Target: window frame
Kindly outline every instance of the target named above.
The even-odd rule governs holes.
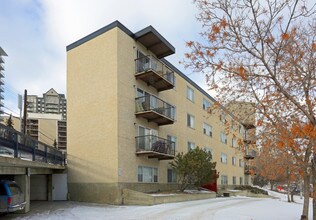
[[[203,110],[208,111],[212,104],[212,103],[205,98],[203,98],[202,105]]]
[[[191,114],[187,113],[187,127],[194,129],[195,129],[195,116]]]
[[[139,165],[138,168],[137,172],[137,176],[138,182],[145,183],[158,183],[158,168],[156,167],[152,167]],[[143,169],[151,169],[151,176],[150,178],[152,181],[144,181],[144,173]],[[150,179],[149,178],[147,176],[146,180]],[[140,172],[141,169],[141,174]]]
[[[195,142],[188,141],[187,144],[188,151],[192,150],[196,148],[196,146]],[[192,148],[192,146],[193,146],[193,147]]]
[[[203,125],[203,133],[208,136],[211,137],[212,137],[212,126],[204,122]],[[207,128],[209,128],[209,131],[207,131]],[[208,133],[210,134],[207,134]]]
[[[225,164],[229,163],[228,162],[227,154],[223,153],[221,153],[221,163]]]
[[[192,102],[194,102],[195,98],[194,100],[194,89],[190,88],[192,87],[187,86],[186,93],[186,98]]]
[[[227,144],[227,134],[226,136],[225,132],[220,132],[220,139],[221,143]]]
[[[237,158],[234,156],[232,156],[232,165],[235,166],[237,165]]]

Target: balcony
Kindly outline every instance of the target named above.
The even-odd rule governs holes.
[[[254,159],[256,156],[256,151],[254,150],[246,150],[246,152],[244,158],[248,160],[250,159]]]
[[[243,139],[243,142],[247,144],[256,144],[256,140],[255,137],[247,137]]]
[[[146,135],[144,136],[140,136],[136,137],[136,154],[139,155],[145,155],[149,157],[147,158],[157,158],[160,160],[169,160],[174,158],[175,156],[175,143],[169,140],[165,139],[152,135]]]
[[[136,111],[135,115],[137,116],[135,117],[140,117],[144,118],[148,120],[148,122],[154,122],[158,124],[160,127],[160,125],[164,125],[173,124],[175,120],[174,121],[175,115],[175,107],[150,94],[146,94],[145,96],[139,97],[135,99]]]
[[[247,175],[256,175],[256,167],[254,166],[246,165],[245,167],[244,174]]]
[[[146,57],[142,57],[135,60],[136,66],[136,71],[135,75],[136,79],[139,79],[147,83],[147,85],[150,85],[157,89],[158,92],[166,90],[171,89],[174,87],[174,73],[170,68],[160,61],[154,57],[152,56],[144,56]]]

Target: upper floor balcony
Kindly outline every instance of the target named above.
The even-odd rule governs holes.
[[[256,167],[255,166],[247,165],[245,167],[244,174],[247,175],[256,175]]]
[[[135,113],[136,117],[141,117],[146,119],[150,122],[154,122],[158,124],[160,127],[160,125],[164,125],[173,124],[175,120],[175,107],[152,95],[148,94],[144,95],[146,96],[139,97],[135,99],[136,111]]]
[[[148,84],[146,85],[150,85],[157,89],[158,93],[160,91],[171,89],[174,87],[174,72],[169,67],[153,56],[144,56],[135,60],[136,66],[136,70],[135,77],[138,79],[142,80]]]
[[[245,159],[249,160],[250,159],[254,159],[256,156],[256,152],[257,151],[253,150],[246,149],[245,156],[244,155]]]
[[[154,135],[143,135],[145,136],[140,136],[136,137],[136,154],[139,155],[145,155],[149,157],[147,158],[157,158],[160,160],[164,160],[173,159],[175,156],[175,143],[169,140],[158,137]]]

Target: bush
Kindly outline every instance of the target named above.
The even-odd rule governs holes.
[[[268,195],[268,192],[262,189],[261,189],[247,185],[243,185],[245,186],[237,186],[233,189],[238,190],[246,190],[252,193],[257,194],[261,194]]]

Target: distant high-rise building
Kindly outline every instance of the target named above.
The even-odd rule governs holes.
[[[36,95],[28,95],[27,98],[27,112],[36,113],[58,114],[62,115],[62,119],[66,120],[66,99],[64,94],[58,94],[52,87],[50,90],[43,94],[43,97],[39,97]]]
[[[3,56],[7,56],[6,52],[0,47],[0,113],[2,114],[3,112],[2,107],[4,106],[3,102],[4,98],[3,94],[4,90],[3,86],[4,84],[4,79],[3,81],[4,75],[3,71],[4,69],[4,64],[3,66],[4,61]],[[2,116],[1,119],[2,121]]]

